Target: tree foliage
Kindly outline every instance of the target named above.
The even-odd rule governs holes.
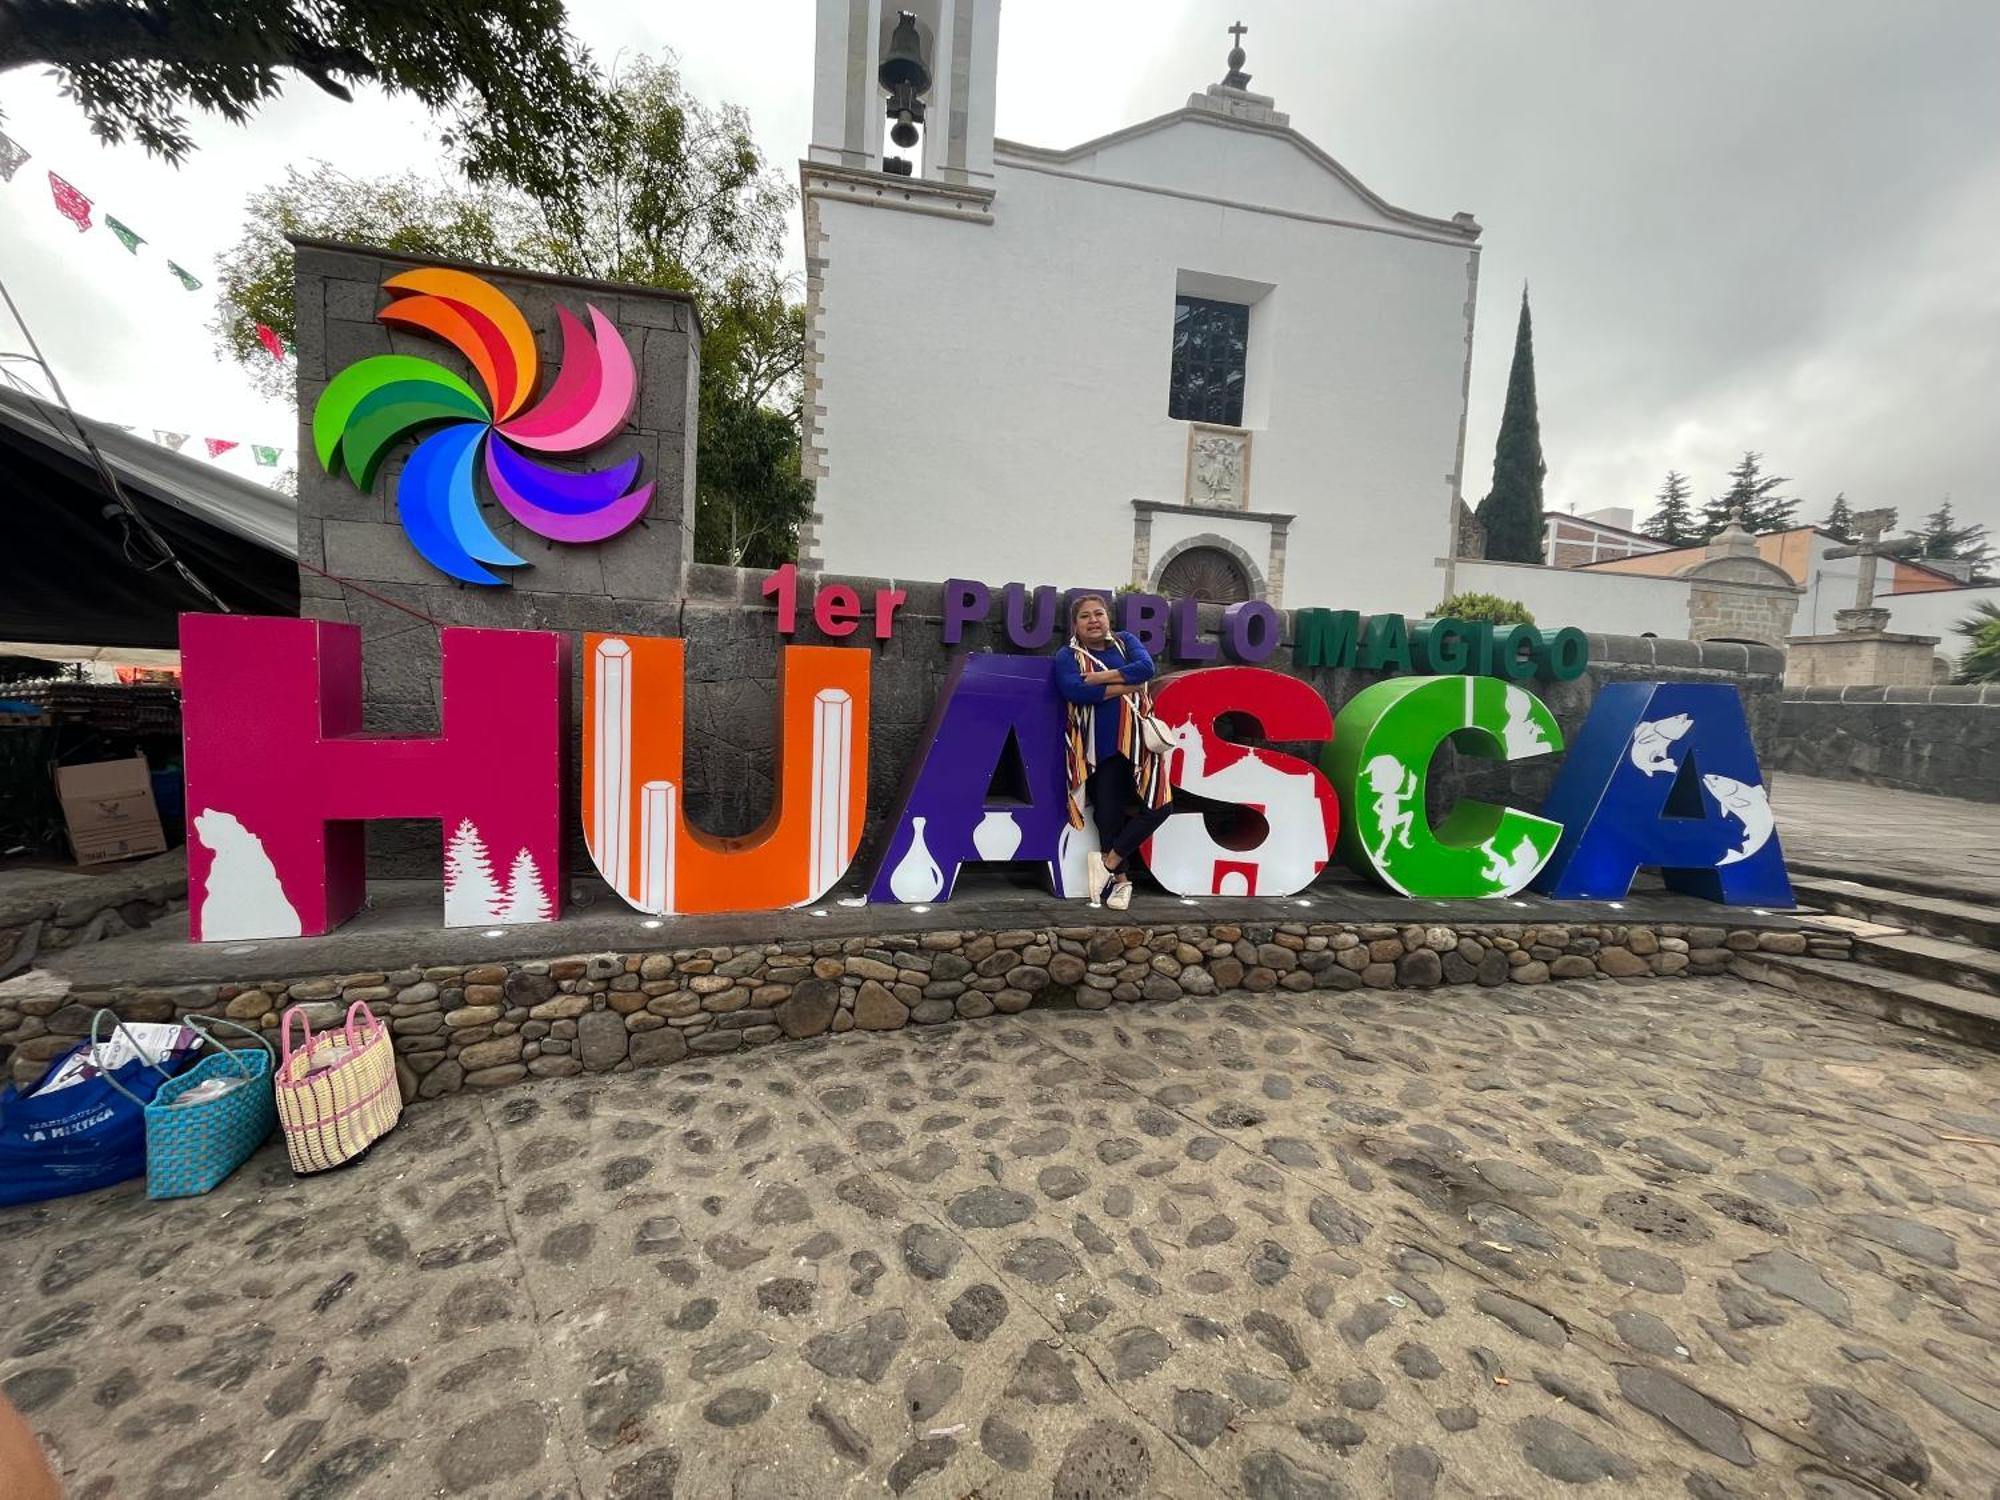
[[[1657,506],[1642,528],[1644,534],[1672,546],[1686,546],[1703,540],[1703,534],[1697,524],[1690,502],[1690,488],[1686,475],[1670,469],[1656,498]]]
[[[1546,472],[1539,431],[1531,317],[1524,288],[1506,397],[1496,443],[1492,486],[1474,512],[1486,533],[1486,557],[1492,560],[1537,563],[1543,561],[1543,483]]]
[[[1919,558],[1930,561],[1954,561],[1970,564],[1971,577],[1987,574],[1992,548],[1987,540],[1988,528],[1980,524],[1960,525],[1954,514],[1951,501],[1947,498],[1927,517],[1920,533],[1923,543]]]
[[[1755,535],[1783,529],[1791,524],[1798,501],[1777,492],[1792,481],[1784,476],[1767,475],[1762,472],[1762,454],[1747,450],[1737,466],[1730,471],[1730,485],[1726,492],[1705,504],[1702,521],[1705,536],[1710,537],[1723,530],[1732,514],[1740,510],[1743,528]]]
[[[1847,544],[1856,541],[1852,509],[1843,491],[1837,494],[1826,517],[1819,528]]]
[[[221,346],[267,394],[289,396],[292,372],[272,362],[254,332],[260,321],[294,343],[293,256],[288,235],[341,240],[395,251],[691,292],[703,315],[697,478],[697,559],[749,566],[772,565],[792,557],[797,527],[810,511],[811,488],[800,474],[798,416],[805,322],[780,268],[791,189],[764,162],[740,108],[711,108],[687,94],[670,62],[629,60],[611,91],[596,133],[581,155],[583,171],[564,191],[542,195],[496,184],[466,184],[405,174],[356,180],[323,162],[288,170],[283,180],[250,196],[244,236],[218,261],[218,308],[211,327]]]
[[[1461,592],[1443,600],[1431,611],[1430,617],[1436,619],[1455,619],[1471,622],[1485,622],[1497,625],[1535,624],[1534,616],[1521,602],[1482,592]]]
[[[2000,608],[1991,602],[1983,601],[1976,606],[1974,614],[1958,622],[1953,629],[1968,640],[1967,649],[1959,656],[1957,678],[1960,683],[2000,682]]]
[[[560,191],[592,135],[601,95],[587,52],[569,36],[561,0],[193,0],[12,0],[0,5],[0,71],[39,65],[50,67],[104,141],[136,140],[149,151],[177,163],[194,147],[184,112],[193,108],[244,124],[292,78],[304,78],[332,97],[351,101],[355,84],[413,97],[447,122],[446,144],[473,181],[507,182],[543,194]]]

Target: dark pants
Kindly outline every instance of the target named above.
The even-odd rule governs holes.
[[[1118,856],[1121,871],[1128,869],[1131,856],[1164,822],[1173,810],[1171,802],[1154,809],[1145,806],[1140,795],[1132,762],[1124,755],[1116,755],[1101,760],[1089,774],[1085,785],[1102,852]]]

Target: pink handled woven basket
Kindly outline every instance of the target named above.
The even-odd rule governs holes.
[[[344,1029],[314,1035],[302,1007],[288,1008],[282,1022],[280,1062],[274,1082],[278,1116],[294,1173],[302,1175],[339,1166],[360,1155],[395,1125],[403,1108],[390,1032],[361,1001],[350,1006]],[[292,1020],[296,1016],[304,1033],[304,1046],[295,1051],[292,1044]]]

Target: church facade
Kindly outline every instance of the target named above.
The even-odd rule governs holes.
[[[1177,595],[1420,613],[1438,601],[1454,547],[1481,229],[1468,213],[1439,219],[1392,206],[1296,130],[1270,97],[1251,92],[1239,45],[1226,76],[1171,112],[1078,146],[1053,150],[993,138],[1000,0],[819,0],[812,142],[801,167],[808,276],[806,467],[816,486],[815,514],[801,536],[801,563],[831,571],[929,580],[960,575],[1135,586]],[[915,100],[922,131],[890,123],[889,108]]]

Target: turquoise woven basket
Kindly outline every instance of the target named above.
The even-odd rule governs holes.
[[[166,1199],[205,1194],[221,1183],[269,1137],[276,1127],[273,1075],[274,1054],[268,1041],[252,1029],[218,1018],[189,1016],[181,1022],[198,1032],[217,1052],[161,1086],[151,1103],[145,1105],[148,1197]],[[201,1082],[219,1078],[248,1080],[223,1096],[178,1107],[173,1102]],[[243,1032],[258,1043],[257,1049],[227,1049],[204,1027],[220,1026]]]

